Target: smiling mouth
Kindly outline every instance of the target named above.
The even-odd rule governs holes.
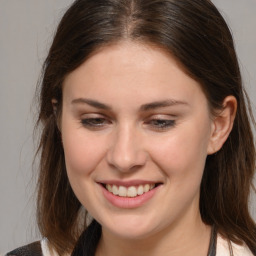
[[[157,187],[161,183],[157,183],[153,184],[146,184],[135,186],[127,186],[129,187],[115,185],[111,184],[102,184],[104,188],[115,196],[124,197],[130,198],[139,196],[144,194]]]

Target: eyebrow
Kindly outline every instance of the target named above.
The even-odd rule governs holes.
[[[151,102],[151,103],[144,104],[140,107],[140,111],[145,111],[168,107],[178,105],[188,105],[188,103],[183,101],[171,99],[167,99],[167,100]],[[111,110],[112,108],[111,106],[97,101],[95,100],[84,98],[79,98],[72,100],[71,104],[87,104],[93,107],[104,110]]]
[[[104,110],[110,110],[112,109],[111,106],[104,104],[95,100],[83,98],[79,98],[72,100],[71,104],[82,104],[80,103],[84,104],[84,103],[96,108]]]
[[[183,101],[171,99],[167,99],[169,100],[158,101],[142,105],[140,108],[141,111],[146,111],[155,109],[160,108],[168,107],[178,105],[188,105],[188,103]]]

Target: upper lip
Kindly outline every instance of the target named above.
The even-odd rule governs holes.
[[[97,182],[98,183],[106,185],[106,184],[113,185],[128,187],[131,186],[136,186],[148,184],[158,184],[163,183],[159,181],[145,180],[130,180],[126,181],[118,180],[102,180]]]

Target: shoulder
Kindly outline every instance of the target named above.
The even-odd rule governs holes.
[[[253,256],[252,252],[249,249],[245,244],[242,245],[238,245],[232,242],[230,243],[225,239],[218,235],[217,240],[217,249],[216,256],[229,256],[230,254],[230,247],[232,248],[233,254],[235,256]]]
[[[58,256],[58,254],[54,251],[49,249],[48,242],[49,241],[45,238],[40,241],[37,241],[32,243],[18,248],[6,254],[5,256]]]
[[[41,243],[42,242],[38,241],[33,243],[32,243],[18,248],[6,254],[6,256],[43,256],[42,252]]]

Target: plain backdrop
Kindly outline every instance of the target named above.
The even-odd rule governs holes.
[[[32,175],[33,171],[32,165],[35,149],[35,142],[33,138],[33,128],[35,121],[36,105],[33,98],[41,67],[52,39],[53,34],[57,24],[69,4],[74,1],[68,0],[0,0],[0,158],[1,162],[0,173],[0,253],[2,253],[40,238],[36,228],[35,217],[35,197],[34,193],[35,181]],[[231,28],[233,33],[244,81],[252,101],[255,114],[256,90],[256,35],[255,31],[256,23],[256,0],[214,0],[213,2],[217,5]],[[252,195],[251,202],[252,214],[256,220],[256,197]]]

